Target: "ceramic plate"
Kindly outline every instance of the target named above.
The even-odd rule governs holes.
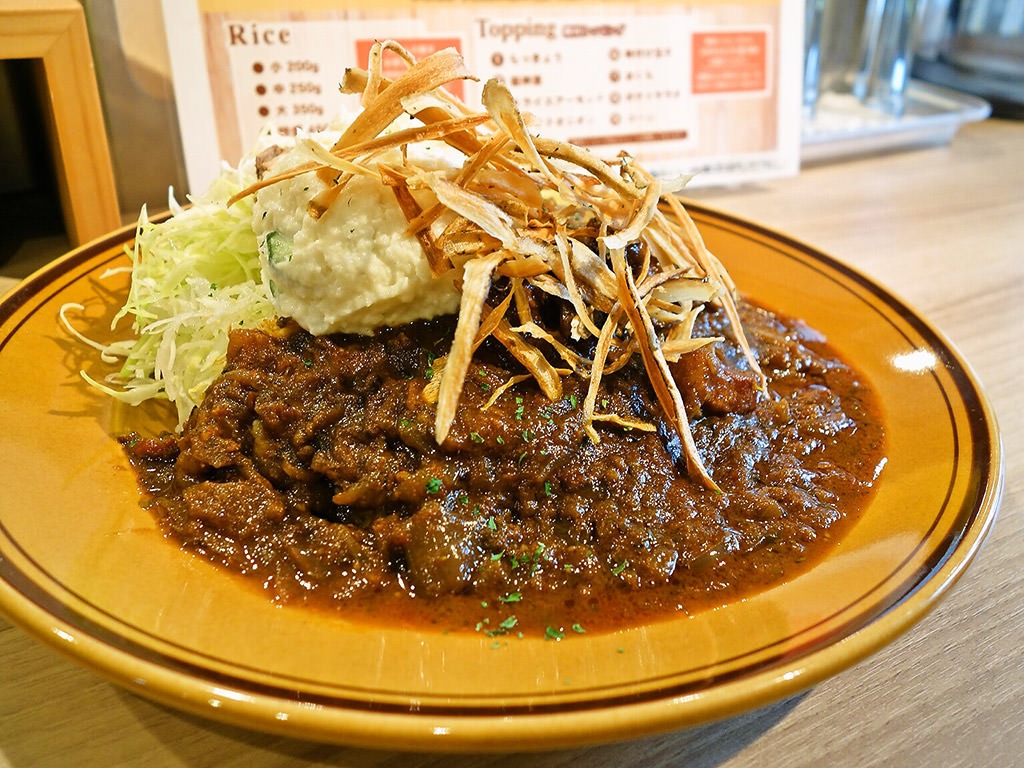
[[[134,234],[129,228],[80,248],[31,277],[0,304],[0,428],[5,453],[0,468],[0,610],[32,635],[136,693],[216,719],[298,737],[392,749],[474,750],[539,749],[634,737],[731,715],[795,693],[851,665],[900,634],[930,610],[975,557],[995,518],[1001,490],[1002,456],[992,412],[968,366],[941,335],[898,298],[848,267],[797,241],[735,218],[694,206],[691,210],[706,239],[750,298],[810,322],[865,374],[881,395],[888,430],[889,458],[877,494],[861,519],[826,559],[805,574],[751,598],[691,616],[606,634],[575,635],[559,642],[527,638],[493,646],[491,638],[361,626],[336,615],[274,605],[259,590],[164,540],[140,504],[135,480],[113,436],[134,429],[150,431],[174,423],[169,410],[121,406],[84,385],[77,372],[107,373],[94,352],[71,339],[56,320],[62,303],[79,302],[78,326],[98,335],[123,299],[128,276],[102,274],[127,262],[122,249]]]

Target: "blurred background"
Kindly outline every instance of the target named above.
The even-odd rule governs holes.
[[[803,41],[802,82],[791,84],[800,90],[800,154],[803,164],[839,162],[868,153],[913,150],[915,146],[949,141],[961,125],[993,114],[1013,119],[1024,117],[1024,0],[793,0],[803,4],[803,29],[795,32]],[[133,223],[143,205],[155,212],[167,208],[168,187],[189,188],[161,0],[83,0],[122,220]],[[61,212],[54,156],[50,150],[36,64],[17,58],[0,61],[0,273],[19,278],[72,247]]]

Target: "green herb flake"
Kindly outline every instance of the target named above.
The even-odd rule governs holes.
[[[569,398],[569,403],[570,401],[571,408],[575,409],[579,403],[575,394],[571,394]]]
[[[411,423],[412,422],[408,419],[402,419],[400,423],[403,428],[404,428],[408,427]]]
[[[582,634],[587,631],[578,623],[574,623],[572,626],[572,630],[577,633]]]
[[[545,481],[544,484],[544,491],[546,496],[550,497],[551,495],[551,485],[550,481]]]
[[[498,444],[503,445],[504,441],[503,437],[499,435],[496,439],[496,440]]]
[[[476,431],[470,433],[470,437],[472,441],[476,443],[480,443],[484,442],[484,438]]]
[[[508,603],[517,602],[521,601],[522,597],[520,592],[513,592],[503,597],[498,597],[499,601],[503,603]]]
[[[552,626],[547,626],[545,630],[545,634],[547,638],[552,640],[559,641],[565,637],[564,632],[559,629]]]
[[[510,630],[516,626],[518,621],[515,615],[511,615],[508,617],[499,624],[500,627],[506,630]]]
[[[311,368],[313,364],[313,360],[306,360],[305,359],[304,364],[307,368]]]
[[[490,385],[485,382],[478,382],[478,384],[481,390],[486,392],[491,390],[489,389],[491,389]]]
[[[439,492],[442,486],[442,481],[437,478],[432,478],[425,483],[426,491],[431,494],[435,494]]]
[[[611,570],[614,575],[620,575],[625,569],[628,565],[628,560],[622,562],[617,565]]]
[[[491,561],[496,561],[500,560],[503,556],[505,552],[501,552],[497,553],[490,554]],[[500,597],[499,600],[504,600]]]
[[[497,526],[495,520],[493,516],[489,516],[487,522],[487,526],[491,531],[496,530]]]

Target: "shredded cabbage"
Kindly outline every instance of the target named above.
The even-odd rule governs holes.
[[[177,408],[179,428],[202,398],[207,388],[223,370],[228,342],[227,331],[233,328],[253,326],[274,315],[270,293],[262,278],[256,237],[252,225],[252,197],[245,197],[228,208],[225,201],[255,180],[251,156],[236,169],[227,169],[203,195],[189,199],[193,206],[183,209],[170,194],[171,217],[163,222],[151,222],[144,207],[138,222],[134,248],[126,250],[131,259],[132,280],[127,301],[112,321],[112,329],[125,317],[131,316],[135,337],[103,345],[87,339],[67,322],[66,311],[80,305],[67,305],[61,309],[61,320],[76,337],[100,350],[103,361],[124,360],[120,370],[105,377],[103,384],[82,373],[84,380],[121,401],[135,405],[151,398],[169,399]]]

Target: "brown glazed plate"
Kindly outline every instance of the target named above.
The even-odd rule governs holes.
[[[745,293],[762,304],[807,320],[864,373],[878,391],[885,411],[889,450],[877,493],[861,519],[822,562],[796,578],[750,598],[692,615],[611,633],[574,635],[563,640],[489,638],[358,625],[341,615],[273,604],[259,589],[178,548],[162,536],[140,502],[138,487],[114,436],[134,429],[151,432],[174,423],[169,409],[122,405],[83,385],[80,368],[99,378],[108,371],[95,352],[70,338],[56,319],[67,301],[86,305],[76,324],[90,334],[101,335],[126,294],[127,274],[101,275],[128,262],[123,250],[135,233],[129,227],[71,252],[25,281],[0,303],[0,420],[4,457],[0,465],[0,612],[42,642],[140,695],[215,719],[300,738],[392,749],[460,751],[541,749],[630,738],[733,715],[793,694],[863,659],[920,620],[952,586],[978,552],[995,519],[1002,490],[1002,451],[992,409],[967,364],[940,333],[897,297],[849,267],[787,236],[700,206],[690,208],[706,239]]]

